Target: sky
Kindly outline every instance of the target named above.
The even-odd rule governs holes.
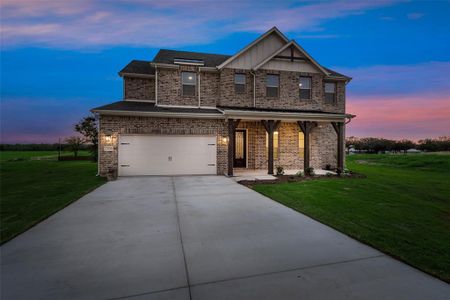
[[[358,115],[347,127],[347,136],[422,139],[450,134],[450,1],[399,1],[395,0],[347,1],[247,1],[243,0],[201,1],[88,0],[84,1],[30,0],[0,0],[0,20],[1,143],[48,143],[72,135],[74,124],[89,113],[91,108],[122,99],[122,80],[117,74],[131,59],[152,60],[159,48],[230,54],[234,54],[275,25],[291,39],[295,40],[321,64],[354,78],[347,86],[347,112]]]

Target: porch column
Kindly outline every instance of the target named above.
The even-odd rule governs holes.
[[[344,142],[345,136],[344,127],[344,123],[340,122],[331,122],[332,125],[337,135],[337,168],[341,173],[344,169]]]
[[[227,172],[228,176],[233,176],[234,152],[235,146],[235,130],[238,125],[240,121],[239,119],[236,120],[232,119],[228,119],[228,132],[229,136],[228,147],[228,170]]]
[[[297,121],[298,124],[300,128],[304,135],[304,170],[305,170],[310,167],[310,134],[313,128],[317,126],[317,122],[307,121]]]
[[[274,174],[273,169],[273,134],[277,129],[279,127],[280,121],[268,120],[263,120],[261,121],[265,129],[268,134],[268,174],[272,175]]]

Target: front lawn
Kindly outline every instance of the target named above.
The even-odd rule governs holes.
[[[273,184],[261,184],[254,186],[255,190],[285,205],[312,217],[342,232],[444,280],[450,283],[450,155],[412,154],[410,155],[353,155],[347,158],[347,167],[351,170],[367,175],[367,178],[326,179],[293,183]]]
[[[104,178],[96,177],[97,169],[97,164],[89,161],[68,161],[60,162],[56,161],[57,152],[47,151],[1,151],[0,156],[0,243],[4,243],[64,207],[105,182]]]

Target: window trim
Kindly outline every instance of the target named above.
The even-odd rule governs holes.
[[[279,98],[280,94],[280,74],[266,74],[266,80],[265,84],[266,90],[266,97],[269,98]],[[276,86],[269,86],[268,83],[268,76],[276,76],[278,79],[278,85]],[[267,89],[268,88],[274,88],[276,87],[277,89],[277,95],[275,96],[268,96]]]
[[[299,83],[300,85],[301,78],[308,78],[310,81],[310,88],[308,89],[304,89],[303,87],[303,90],[309,90],[309,98],[302,98],[301,93],[302,88],[299,85],[299,99],[302,100],[312,100],[312,76],[299,76]]]
[[[337,83],[332,81],[324,81],[323,92],[324,90],[324,99],[326,103],[328,103],[335,104],[337,101]],[[326,86],[326,84],[333,84],[334,86],[334,93],[327,93],[325,88]],[[327,100],[326,94],[333,94],[333,100],[331,102]]]
[[[246,89],[247,81],[246,75],[247,74],[243,73],[236,72],[234,75],[234,90],[235,94],[244,94],[246,93]],[[244,82],[243,84],[239,83],[236,83],[236,75],[243,75],[244,77]],[[243,86],[243,90],[242,92],[238,92],[236,86]]]
[[[181,73],[180,71],[181,81],[181,92],[182,96],[187,97],[195,97],[197,94],[197,79],[198,77],[196,72],[186,71],[182,71]],[[195,76],[193,84],[187,84],[183,83],[183,74],[185,73],[192,74],[196,75]],[[185,84],[187,86],[194,86],[194,94],[185,94],[184,92],[184,88]]]

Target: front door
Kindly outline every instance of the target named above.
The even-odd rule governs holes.
[[[246,131],[237,129],[235,132],[235,139],[234,160],[234,167],[238,167],[245,168],[246,166],[246,157],[247,153],[246,152],[247,148],[246,143]]]

